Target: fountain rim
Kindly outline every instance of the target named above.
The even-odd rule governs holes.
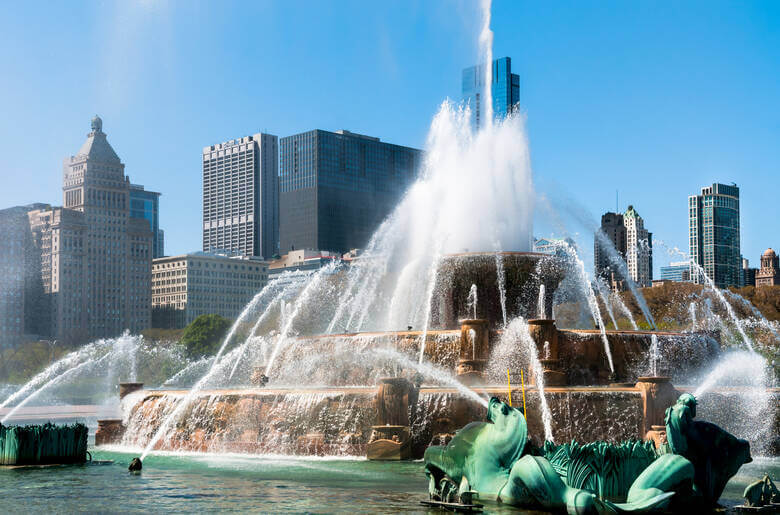
[[[498,255],[505,256],[523,256],[545,258],[555,258],[555,256],[547,253],[527,251],[467,251],[467,252],[444,254],[441,259],[457,257],[482,256],[494,256]]]

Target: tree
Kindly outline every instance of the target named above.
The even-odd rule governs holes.
[[[200,315],[190,324],[185,329],[180,342],[185,346],[188,354],[192,357],[199,357],[216,353],[222,340],[231,326],[231,321],[217,314]]]

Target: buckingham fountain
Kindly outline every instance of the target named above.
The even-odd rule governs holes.
[[[437,503],[488,498],[519,506],[607,513],[668,507],[670,497],[716,502],[725,481],[753,453],[777,453],[778,393],[765,359],[755,351],[747,321],[736,318],[723,293],[711,286],[712,296],[690,299],[691,324],[681,332],[658,331],[641,293],[625,275],[632,294],[651,330],[641,330],[621,298],[607,294],[589,277],[575,247],[563,241],[553,254],[530,252],[536,203],[523,118],[515,115],[473,131],[469,108],[445,102],[431,124],[422,173],[358,257],[349,263],[334,262],[318,270],[286,272],[266,286],[246,306],[214,355],[190,360],[175,347],[159,347],[132,335],[91,343],[50,366],[0,403],[4,424],[21,409],[53,393],[86,385],[103,387],[102,403],[118,403],[118,414],[100,417],[94,443],[115,446],[139,454],[136,471],[152,452],[243,453],[249,455],[340,456],[385,460],[425,459],[431,496]],[[491,62],[488,1],[483,30],[486,62]],[[576,325],[559,322],[574,305],[582,315]],[[760,330],[777,338],[775,325],[760,319]],[[489,105],[482,119],[492,120]]]

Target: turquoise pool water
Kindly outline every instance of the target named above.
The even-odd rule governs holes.
[[[428,498],[422,462],[373,462],[355,459],[264,457],[240,455],[149,455],[141,475],[127,473],[128,462],[137,454],[97,450],[92,453],[95,460],[113,460],[113,464],[46,468],[0,469],[0,490],[3,513],[82,512],[314,512],[319,513],[425,511],[418,501]],[[730,504],[737,504],[744,486],[766,472],[780,478],[780,459],[758,459],[745,466],[729,485],[722,500]],[[487,505],[487,512],[509,512],[507,508]]]

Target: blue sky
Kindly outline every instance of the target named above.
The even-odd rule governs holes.
[[[479,24],[478,2],[421,0],[409,2],[196,2],[53,2],[45,8],[26,2],[5,10],[0,22],[0,143],[2,150],[0,208],[37,201],[60,204],[62,160],[79,149],[97,112],[132,181],[163,193],[161,218],[168,254],[200,249],[201,147],[261,130],[282,136],[314,128],[352,130],[401,144],[422,147],[431,118],[444,98],[460,99],[460,69],[477,62],[476,36]],[[713,181],[738,183],[742,196],[742,251],[755,267],[764,248],[780,246],[777,201],[780,183],[780,2],[527,2],[495,0],[493,10],[494,56],[512,56],[514,72],[520,74],[522,111],[526,114],[536,185],[556,205],[581,205],[591,221],[615,207],[615,189],[619,190],[620,208],[633,203],[656,238],[687,251],[687,197]],[[588,223],[567,225],[592,252]],[[654,256],[656,268],[671,260],[658,245]],[[537,236],[549,236],[550,224],[539,217]]]

